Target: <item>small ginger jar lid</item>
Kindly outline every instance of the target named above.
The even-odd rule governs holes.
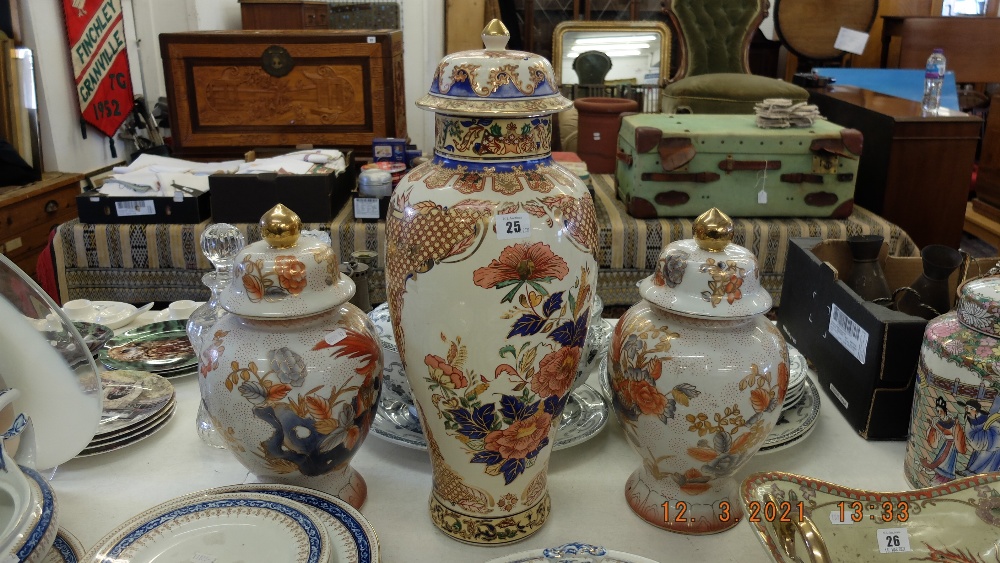
[[[235,258],[233,280],[220,294],[220,304],[226,311],[243,317],[272,319],[305,317],[334,308],[350,300],[357,289],[350,277],[341,275],[337,256],[329,244],[318,237],[302,233],[302,222],[298,215],[283,205],[278,204],[262,216],[260,223],[262,240],[244,247]]]
[[[988,276],[972,279],[964,283],[958,290],[958,300],[956,309],[959,322],[972,329],[1000,339],[1000,275],[988,275]]]
[[[660,254],[654,274],[640,282],[639,291],[642,297],[656,306],[678,314],[699,318],[744,318],[767,312],[772,306],[772,297],[760,284],[756,257],[747,249],[733,243],[734,227],[732,220],[717,208],[713,208],[698,217],[694,223],[694,238],[671,242]]]
[[[428,94],[416,101],[418,107],[455,115],[530,117],[558,112],[572,107],[572,101],[561,95],[555,83],[553,69],[549,61],[537,54],[505,49],[511,34],[500,20],[493,19],[482,31],[485,49],[462,51],[445,56],[436,68]]]

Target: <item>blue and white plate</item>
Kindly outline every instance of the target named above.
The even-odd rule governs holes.
[[[333,496],[316,490],[296,486],[269,483],[259,484],[252,483],[220,487],[194,493],[187,498],[205,498],[233,493],[248,492],[277,496],[307,506],[313,510],[318,520],[326,526],[327,535],[330,540],[331,561],[337,562],[368,563],[379,563],[379,549],[378,540],[374,529],[361,513],[345,501]]]
[[[314,519],[314,511],[304,505],[271,495],[241,492],[201,497],[187,496],[160,504],[132,518],[105,536],[83,557],[87,562],[118,563],[132,561],[277,561],[292,563],[326,563],[330,560],[329,543],[325,526]]]
[[[558,546],[521,552],[511,555],[489,560],[487,563],[625,563],[657,563],[656,561],[640,556],[607,549],[601,546],[577,542],[574,542]]]
[[[6,561],[5,556],[13,561],[24,561],[36,553],[47,553],[56,537],[58,513],[55,496],[52,490],[45,479],[35,471],[24,466],[20,466],[21,471],[28,477],[28,481],[35,506],[29,512],[27,521],[16,535],[8,551],[0,556],[0,560]]]
[[[79,563],[83,560],[83,556],[86,551],[81,542],[72,534],[63,528],[59,528],[55,539],[50,550],[41,563]]]

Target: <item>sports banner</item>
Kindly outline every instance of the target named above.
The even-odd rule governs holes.
[[[114,135],[133,108],[134,100],[125,42],[126,38],[120,0],[63,0],[65,20],[75,83],[82,119],[110,137]]]

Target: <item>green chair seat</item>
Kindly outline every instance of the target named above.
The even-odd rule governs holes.
[[[774,98],[786,98],[796,102],[804,102],[808,100],[808,91],[801,87],[778,79],[744,73],[714,73],[686,77],[666,86],[663,91],[662,113],[722,114],[754,114],[754,105],[765,99]]]

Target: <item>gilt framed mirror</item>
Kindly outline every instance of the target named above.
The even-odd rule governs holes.
[[[657,21],[565,21],[558,24],[553,33],[553,63],[556,82],[561,85],[595,83],[581,81],[581,79],[593,81],[603,78],[600,84],[658,85],[665,81],[670,68],[670,32],[665,23]],[[577,60],[583,53],[588,53],[585,59]]]

